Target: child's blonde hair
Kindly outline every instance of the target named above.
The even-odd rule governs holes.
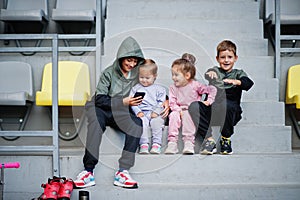
[[[180,71],[185,75],[186,73],[190,73],[190,79],[194,79],[195,78],[196,70],[195,65],[193,63],[186,59],[180,58],[181,59],[177,59],[172,63],[172,67],[174,67],[176,65],[180,66]]]
[[[217,57],[218,57],[220,52],[223,51],[227,51],[225,50],[232,51],[236,57],[237,53],[237,48],[235,44],[236,43],[231,42],[233,41],[228,40],[224,40],[218,44],[217,49]]]
[[[154,60],[150,59],[145,59],[141,64],[140,68],[138,69],[145,69],[151,71],[151,72],[153,75],[157,75],[158,68]]]

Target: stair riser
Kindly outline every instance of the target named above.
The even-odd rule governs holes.
[[[134,1],[130,3],[135,9],[135,13],[130,10],[124,9],[124,8],[128,2],[122,1],[108,1],[108,6],[115,9],[108,9],[107,14],[108,18],[113,18],[121,19],[125,18],[129,19],[131,18],[136,19],[137,17],[149,19],[192,19],[196,18],[200,20],[208,20],[217,19],[222,20],[226,19],[226,20],[230,19],[234,20],[239,19],[254,19],[258,18],[258,5],[251,2],[245,2],[237,1],[232,4],[227,3],[229,2],[216,1],[214,5],[215,6],[211,6],[212,2],[210,1],[175,1]],[[220,10],[235,10],[235,12],[220,12]],[[241,6],[248,9],[240,9]],[[167,11],[172,10],[172,13]]]
[[[105,55],[109,55],[115,58],[116,53],[111,53],[116,51],[121,43],[127,36],[131,36],[135,38],[139,43],[142,48],[147,49],[151,48],[161,53],[172,55],[180,55],[184,52],[188,52],[193,53],[198,57],[205,56],[207,60],[215,62],[216,50],[218,43],[225,39],[230,39],[236,43],[238,50],[238,56],[264,56],[268,55],[268,45],[267,40],[261,39],[262,37],[249,38],[247,37],[241,38],[237,37],[233,37],[233,34],[227,37],[223,36],[216,36],[208,34],[206,36],[212,36],[211,38],[205,37],[198,38],[197,35],[190,36],[182,32],[170,29],[164,28],[141,28],[133,29],[127,28],[124,32],[107,36],[105,42],[105,47],[104,51]],[[259,62],[255,62],[256,64]]]
[[[177,31],[181,33],[186,34],[200,41],[205,39],[222,38],[231,38],[234,34],[234,38],[244,39],[247,38],[255,39],[259,38],[263,38],[263,26],[261,20],[248,20],[244,21],[240,20],[210,20],[188,19],[190,20],[182,19],[162,19],[158,20],[150,19],[142,19],[138,18],[134,19],[135,23],[131,23],[132,19],[107,19],[107,24],[105,31],[107,36],[111,36],[119,33],[133,29],[140,28],[150,27],[165,28]],[[252,31],[249,31],[249,27],[251,27]]]

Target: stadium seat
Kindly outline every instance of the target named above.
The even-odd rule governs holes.
[[[5,29],[4,33],[29,34],[36,34],[45,33],[48,26],[49,19],[48,14],[48,0],[6,0],[7,4],[5,9],[1,9],[0,16],[1,21],[5,22]],[[25,46],[23,45],[27,42],[23,40],[21,45],[21,40],[15,40],[18,47]],[[37,40],[35,46],[38,47],[41,45],[42,40]],[[34,55],[35,53],[22,52],[23,55]],[[6,40],[6,44],[10,43]]]
[[[62,139],[69,140],[73,139],[77,136],[82,124],[84,118],[84,114],[83,109],[86,102],[90,97],[90,85],[89,68],[87,64],[81,62],[75,61],[59,61],[58,66],[58,95],[59,117],[59,121],[61,127],[63,124],[70,124],[70,120],[74,122],[75,125],[78,125],[73,132],[68,130],[64,132],[60,126],[60,136]],[[41,90],[36,92],[36,105],[41,106],[48,106],[50,109],[52,105],[52,63],[49,63],[44,66]]]
[[[1,9],[1,20],[3,21],[11,24],[18,23],[18,25],[22,24],[22,26],[16,26],[12,27],[15,29],[19,28],[24,30],[26,28],[26,32],[30,33],[33,29],[32,24],[35,22],[39,23],[43,27],[42,29],[44,32],[48,23],[48,0],[7,0],[7,5],[5,9]],[[26,27],[23,23],[27,23],[31,25],[30,27]]]
[[[33,87],[32,68],[28,63],[16,61],[2,61],[0,64],[0,126],[0,130],[23,130],[25,126],[29,116],[33,103]],[[6,139],[13,140],[19,137],[4,137]],[[18,128],[15,127],[17,124]]]
[[[287,77],[286,94],[286,104],[296,104],[296,108],[299,109],[300,109],[300,65],[294,65],[289,68]]]
[[[282,25],[300,24],[300,12],[299,8],[300,4],[300,1],[296,0],[289,0],[289,3],[284,2],[286,1],[281,0],[280,2],[280,6],[281,10],[280,15],[281,20],[280,20]],[[265,23],[270,23],[274,25],[275,23],[275,5],[274,0],[270,1],[265,0],[266,2],[266,10]]]
[[[285,102],[286,102],[290,117],[291,120],[293,124],[295,130],[299,138],[300,138],[300,128],[299,124],[300,120],[300,74],[300,63],[299,65],[295,65],[290,67],[288,71],[286,89],[286,98]]]
[[[90,34],[95,32],[96,10],[96,0],[85,0],[84,3],[80,0],[56,0],[56,7],[52,11],[52,20],[57,23],[57,27],[60,32],[64,34]],[[90,42],[90,39],[83,39],[83,46],[88,46]],[[65,38],[64,42],[65,46],[71,46],[71,40],[66,40]],[[84,52],[68,52],[72,55],[83,55]],[[72,42],[76,44],[81,42],[77,40]]]

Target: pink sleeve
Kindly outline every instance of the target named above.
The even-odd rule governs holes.
[[[208,93],[208,99],[207,100],[210,104],[210,105],[215,101],[215,97],[217,93],[217,91],[216,87],[215,87],[211,85],[209,85],[208,87],[207,85]]]
[[[210,85],[206,85],[199,82],[197,82],[198,86],[197,84],[197,90],[200,95],[207,94],[208,96],[207,100],[210,104],[210,105],[214,102],[217,91],[217,90],[214,86]]]
[[[169,105],[172,111],[181,111],[181,109],[178,105],[177,102],[177,98],[175,92],[175,88],[172,84],[169,89]]]

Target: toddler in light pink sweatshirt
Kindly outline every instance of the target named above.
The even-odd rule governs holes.
[[[178,153],[178,140],[179,130],[182,125],[182,138],[184,143],[183,154],[194,154],[194,144],[196,128],[188,111],[188,108],[191,103],[195,101],[201,101],[202,95],[207,94],[207,99],[201,102],[209,108],[214,101],[216,93],[216,88],[213,86],[208,86],[199,82],[195,80],[196,69],[194,64],[196,59],[193,55],[189,54],[183,54],[182,58],[175,60],[172,65],[172,79],[174,83],[170,86],[169,91],[169,104],[172,111],[169,116],[168,144],[165,154],[174,154]]]

